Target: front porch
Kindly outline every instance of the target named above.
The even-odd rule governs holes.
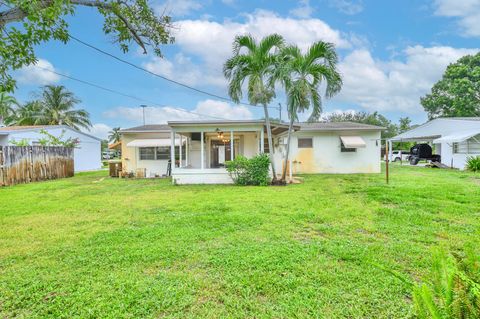
[[[228,184],[233,182],[225,168],[225,163],[240,155],[249,158],[268,151],[268,145],[263,121],[214,121],[210,122],[168,122],[171,129],[171,163],[179,163],[178,167],[172,167],[172,182],[178,184]],[[175,153],[175,135],[181,139],[179,154]],[[186,147],[184,156],[182,153],[182,147]]]

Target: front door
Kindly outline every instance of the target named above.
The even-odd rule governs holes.
[[[230,141],[226,142],[224,142],[220,140],[212,140],[211,143],[211,160],[210,167],[213,168],[218,168],[225,167],[225,162],[231,160],[231,148]]]

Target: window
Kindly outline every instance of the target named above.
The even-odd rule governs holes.
[[[140,160],[155,160],[155,147],[140,147],[139,150]]]
[[[141,147],[139,148],[139,152],[140,160],[170,160],[170,146],[161,146],[159,147]],[[179,146],[175,146],[175,154],[177,161],[179,158],[180,151]],[[185,144],[182,149],[182,158],[185,159],[186,153],[186,149]]]
[[[313,139],[311,138],[298,138],[298,148],[313,148]]]
[[[341,152],[356,152],[356,148],[346,148],[342,141],[340,139],[341,145]]]
[[[157,147],[156,150],[156,159],[159,160],[169,160],[170,158],[170,147],[168,146],[163,146],[161,147]]]

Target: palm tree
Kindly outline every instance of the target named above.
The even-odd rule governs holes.
[[[309,121],[315,121],[320,117],[322,110],[322,99],[320,91],[320,85],[325,82],[325,97],[330,98],[339,92],[342,86],[342,80],[337,68],[338,58],[333,44],[321,41],[315,42],[304,55],[297,46],[293,45],[287,47],[283,49],[277,62],[278,66],[272,80],[281,82],[285,90],[287,98],[287,110],[289,117],[289,127],[287,141],[285,161],[285,165],[283,169],[281,180],[285,182],[290,145],[290,140],[294,121],[298,120],[298,113],[306,111],[311,108],[311,113]]]
[[[119,132],[121,128],[119,127],[115,127],[109,132],[108,139],[110,143],[115,143],[119,141],[120,141],[121,137],[120,132]]]
[[[275,95],[274,87],[271,83],[270,79],[273,74],[277,51],[284,47],[284,41],[283,37],[277,34],[272,34],[262,39],[259,43],[250,35],[237,36],[233,43],[233,56],[225,62],[223,70],[225,76],[229,81],[229,96],[238,104],[242,97],[242,86],[247,80],[247,89],[248,99],[251,104],[255,105],[259,104],[263,106],[268,138],[269,154],[273,176],[273,181],[276,181],[276,175],[273,158],[274,147],[272,141],[272,136],[270,123],[270,119],[267,106]]]
[[[89,113],[83,109],[74,109],[75,107],[80,101],[73,93],[69,91],[63,86],[46,85],[43,89],[40,101],[42,105],[42,109],[36,117],[36,124],[53,125],[66,125],[76,129],[82,127],[88,129],[91,125],[89,118]]]
[[[12,116],[11,124],[23,126],[41,124],[38,121],[38,116],[42,110],[42,106],[40,101],[34,100],[19,106],[16,110],[14,116]]]
[[[6,94],[5,92],[1,92],[0,95],[0,126],[4,125],[8,125],[10,121],[11,121],[14,114],[14,109],[18,104],[18,103],[15,98]]]

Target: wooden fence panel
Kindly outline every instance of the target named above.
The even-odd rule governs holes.
[[[50,146],[5,146],[0,148],[0,185],[4,186],[30,182],[69,177],[74,176],[74,152],[73,148]]]

